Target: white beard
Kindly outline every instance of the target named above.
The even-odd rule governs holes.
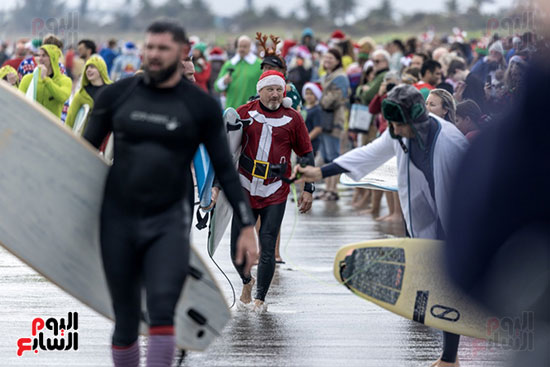
[[[267,105],[267,107],[271,110],[275,110],[279,109],[279,108],[281,105],[281,103],[277,102],[272,102],[270,101]]]

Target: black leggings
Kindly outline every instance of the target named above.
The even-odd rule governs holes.
[[[259,234],[260,252],[260,260],[258,265],[257,278],[257,287],[255,299],[264,301],[274,274],[276,264],[275,257],[275,248],[278,234],[280,229],[286,206],[286,201],[282,203],[265,207],[260,209],[252,209],[255,221],[260,217],[261,222]],[[247,284],[251,279],[251,274],[244,274],[244,264],[238,265],[235,262],[237,241],[242,225],[237,217],[233,216],[231,231],[231,257],[234,265],[244,283]]]
[[[104,267],[109,289],[112,299],[115,317],[115,327],[112,342],[115,346],[127,346],[137,341],[139,324],[141,319],[141,297],[142,287],[145,286],[147,309],[151,327],[160,326],[172,326],[175,307],[180,295],[187,273],[189,257],[189,244],[187,223],[183,220],[184,206],[189,204],[181,201],[161,212],[144,214],[134,210],[122,210],[107,199],[103,204],[101,216],[101,248]]]

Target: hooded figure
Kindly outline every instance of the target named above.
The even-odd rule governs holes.
[[[12,67],[10,65],[6,65],[1,68],[0,69],[0,79],[2,79],[6,81],[12,85],[13,86],[18,87],[19,83],[19,79],[17,71]],[[11,74],[12,76],[10,81],[10,76],[7,76]],[[12,84],[12,80],[15,80],[14,84],[13,82]]]
[[[66,125],[72,128],[77,114],[79,110],[83,105],[88,104],[90,107],[90,111],[88,114],[89,117],[93,108],[97,92],[106,85],[112,83],[111,79],[109,78],[106,63],[100,56],[94,55],[88,59],[85,65],[81,80],[81,86],[74,96],[74,97],[68,111],[66,121]],[[93,86],[87,76],[86,71],[91,64],[98,70],[103,82],[103,86]],[[83,129],[85,129],[85,124]]]
[[[36,95],[36,101],[52,112],[56,116],[60,118],[65,101],[70,97],[72,85],[71,79],[62,73],[59,66],[59,59],[61,55],[60,49],[56,46],[51,44],[47,44],[40,47],[48,55],[50,62],[50,66],[52,71],[50,75],[44,78],[40,76],[38,81]],[[33,74],[28,74],[23,77],[20,84],[19,90],[25,94],[33,78]]]
[[[443,239],[445,231],[448,207],[449,191],[452,186],[454,169],[469,144],[463,135],[453,124],[427,112],[422,94],[411,85],[402,85],[392,89],[383,103],[382,111],[390,126],[380,137],[371,143],[339,157],[334,162],[346,170],[353,179],[359,180],[391,158],[397,155],[398,177],[398,191],[409,235],[414,238]],[[393,123],[410,126],[415,137],[407,138],[395,134]]]
[[[353,150],[335,159],[332,163],[322,167],[320,176],[324,178],[345,172],[357,181],[380,166],[395,155],[397,159],[398,177],[398,192],[408,234],[413,238],[445,239],[449,223],[448,219],[450,192],[453,186],[455,169],[468,145],[466,138],[453,124],[427,112],[423,96],[416,88],[410,85],[401,85],[392,89],[382,104],[382,111],[385,119],[389,121],[390,127],[380,137],[369,144]],[[459,335],[443,332],[443,353],[440,361],[452,363],[456,362],[459,339]]]

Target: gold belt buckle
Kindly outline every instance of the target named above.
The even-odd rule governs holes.
[[[267,176],[269,171],[269,167],[270,163],[268,162],[258,160],[254,160],[254,163],[252,172],[252,176],[263,180],[267,179]],[[265,172],[264,176],[257,175],[255,172],[257,167],[257,164],[265,165]]]

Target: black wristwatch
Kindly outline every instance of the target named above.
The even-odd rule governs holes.
[[[315,190],[315,187],[314,183],[305,183],[304,187],[304,191],[308,192],[312,194],[313,194]]]

